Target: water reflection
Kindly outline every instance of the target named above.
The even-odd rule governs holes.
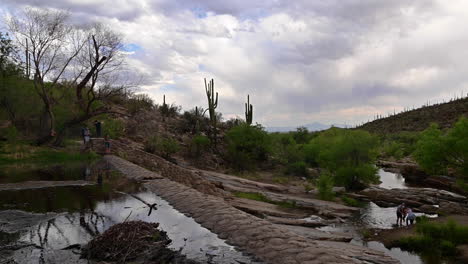
[[[113,225],[128,220],[140,220],[148,222],[156,222],[160,223],[159,229],[166,231],[172,242],[169,247],[179,250],[188,257],[203,262],[210,261],[214,263],[255,263],[250,258],[237,251],[215,235],[197,223],[193,219],[183,215],[155,194],[146,192],[134,195],[149,204],[157,203],[156,211],[149,215],[147,205],[129,195],[125,195],[110,201],[98,202],[93,212],[83,213],[72,213],[62,214],[51,220],[37,224],[28,231],[21,234],[19,241],[36,244],[45,249],[62,249],[71,245],[86,243],[96,235],[101,233]]]
[[[159,228],[167,233],[172,242],[169,247],[180,251],[190,258],[205,263],[256,263],[248,256],[244,255],[190,218],[177,211],[164,200],[153,193],[142,191],[139,184],[124,177],[111,169],[107,162],[98,162],[93,165],[87,164],[74,165],[70,167],[63,166],[26,170],[22,168],[14,172],[10,169],[11,174],[0,172],[0,183],[5,183],[38,180],[44,181],[83,180],[96,183],[90,186],[76,186],[54,187],[37,189],[0,191],[0,210],[15,209],[35,213],[58,212],[56,216],[51,219],[31,223],[31,227],[12,234],[0,233],[0,241],[5,244],[13,241],[35,244],[43,249],[29,247],[14,253],[17,263],[65,263],[58,260],[63,257],[66,262],[82,263],[75,254],[69,252],[67,256],[62,249],[77,244],[85,244],[95,236],[102,233],[116,223],[133,220],[138,220],[160,223]]]

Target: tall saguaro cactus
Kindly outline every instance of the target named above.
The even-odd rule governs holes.
[[[218,104],[218,93],[214,91],[214,81],[212,78],[207,84],[206,78],[204,79],[205,85],[205,89],[208,101],[208,107],[207,111],[209,111],[210,120],[212,128],[211,137],[213,142],[216,148],[216,128],[217,120],[215,109],[217,108]]]
[[[160,110],[162,117],[163,122],[165,122],[165,118],[168,117],[169,113],[169,108],[167,104],[166,103],[165,99],[165,95],[163,95],[163,103],[161,107],[160,106]]]
[[[250,125],[252,124],[253,116],[253,107],[249,100],[249,94],[247,98],[248,99],[246,104],[245,102],[245,116],[246,122],[249,126]]]

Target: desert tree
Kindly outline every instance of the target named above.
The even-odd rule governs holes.
[[[84,42],[77,42],[73,41],[73,28],[66,23],[69,16],[67,12],[52,10],[30,8],[26,8],[20,16],[11,16],[7,18],[7,25],[10,31],[15,38],[17,44],[27,51],[27,57],[31,59],[31,67],[33,74],[34,89],[40,97],[44,107],[44,122],[47,133],[40,135],[37,143],[42,143],[47,141],[55,135],[55,117],[53,108],[56,103],[53,92],[54,88],[57,86],[63,75],[73,60],[84,46]]]
[[[123,56],[120,51],[122,47],[122,37],[108,28],[100,24],[95,24],[85,27],[77,27],[68,22],[69,16],[68,12],[46,9],[26,8],[20,16],[11,16],[7,18],[7,24],[10,31],[14,36],[17,44],[27,51],[27,58],[31,60],[31,67],[33,75],[34,89],[42,100],[44,108],[44,122],[47,133],[43,133],[39,136],[38,143],[42,144],[51,141],[55,136],[55,143],[59,144],[66,129],[98,115],[113,112],[106,104],[97,104],[98,101],[104,101],[127,88],[122,86],[116,86],[112,81],[111,74],[116,72],[123,64]],[[75,89],[73,100],[78,110],[72,117],[61,125],[57,134],[57,125],[53,110],[55,105],[59,103],[64,93],[69,93],[68,89]],[[64,88],[68,90],[61,94],[56,91]]]

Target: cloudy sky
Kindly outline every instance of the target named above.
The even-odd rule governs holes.
[[[383,114],[450,98],[468,93],[468,1],[462,0],[287,0],[1,0],[0,15],[16,12],[26,6],[62,9],[71,12],[73,21],[79,22],[98,21],[108,25],[125,36],[126,49],[132,53],[126,60],[133,71],[145,77],[140,91],[150,94],[158,103],[166,93],[166,100],[190,109],[196,105],[206,105],[203,78],[214,78],[216,89],[219,93],[219,109],[226,118],[244,115],[244,103],[248,93],[254,106],[254,120],[267,126],[294,126],[315,122],[353,125],[372,118],[376,114]]]

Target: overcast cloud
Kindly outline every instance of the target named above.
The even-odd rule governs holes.
[[[69,10],[75,23],[84,23],[97,20],[124,34],[127,47],[132,53],[127,59],[132,71],[146,77],[141,89],[160,102],[164,93],[168,101],[181,105],[186,109],[206,104],[203,78],[215,78],[215,88],[219,93],[219,109],[225,117],[243,116],[244,104],[248,93],[254,106],[254,120],[267,126],[292,126],[315,122],[356,124],[371,118],[376,114],[383,114],[426,103],[445,100],[468,91],[468,33],[465,29],[468,22],[468,2],[463,0],[444,1],[440,0],[332,0],[328,1],[310,0],[285,1],[281,0],[197,0],[2,0],[0,11],[4,14],[17,12],[22,7],[31,6]]]

